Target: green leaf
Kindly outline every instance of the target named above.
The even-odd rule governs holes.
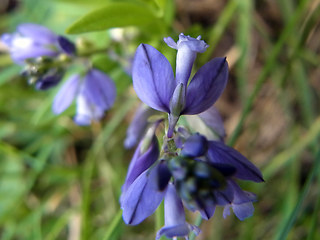
[[[156,12],[151,9],[149,5],[139,2],[110,2],[102,8],[100,8],[89,13],[77,21],[69,27],[66,31],[68,33],[73,34],[105,30],[111,28],[118,27],[122,27],[135,26],[143,28],[147,28],[148,31],[155,31],[162,32],[162,22],[160,18],[156,15]]]

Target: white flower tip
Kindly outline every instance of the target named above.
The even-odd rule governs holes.
[[[177,49],[177,44],[171,37],[167,37],[163,39],[166,44],[170,47],[174,49]]]

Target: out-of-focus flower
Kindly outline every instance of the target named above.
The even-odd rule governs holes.
[[[15,62],[20,63],[29,58],[34,58],[42,56],[48,56],[52,57],[58,55],[57,47],[58,41],[58,36],[51,31],[45,27],[40,25],[28,23],[24,23],[17,27],[17,32],[10,34],[3,34],[1,38],[4,44],[8,46],[12,58]]]
[[[17,31],[11,34],[7,33],[2,35],[1,38],[2,42],[8,47],[12,58],[16,63],[21,64],[25,60],[31,58],[35,58],[44,56],[51,57],[56,57],[61,51],[68,54],[72,54],[75,52],[75,48],[73,44],[69,40],[64,37],[57,35],[50,30],[43,26],[36,24],[29,23],[25,23],[17,26]]]
[[[228,65],[225,58],[215,58],[200,68],[188,85],[188,80],[191,72],[193,63],[197,52],[203,52],[207,47],[204,41],[200,40],[200,36],[196,39],[181,34],[177,44],[170,38],[165,39],[169,46],[178,49],[177,60],[176,79],[169,62],[161,53],[151,46],[146,44],[141,44],[137,49],[134,61],[132,74],[133,78],[133,86],[138,96],[144,103],[157,110],[169,113],[169,124],[168,137],[172,137],[173,131],[180,115],[185,114],[198,114],[206,110],[211,107],[221,94],[226,85],[228,76]]]
[[[69,55],[74,55],[76,52],[76,48],[73,42],[70,41],[70,40],[63,36],[58,36],[58,46],[60,50],[61,48],[61,51]]]
[[[75,55],[76,51],[75,45],[65,37],[57,35],[45,27],[40,25],[29,23],[25,23],[17,26],[17,31],[11,34],[7,33],[1,36],[1,40],[8,48],[14,62],[18,64],[25,64],[22,75],[27,78],[30,84],[35,84],[36,89],[41,90],[46,90],[58,84],[64,75],[66,68],[65,63],[69,61],[71,56]]]
[[[112,107],[115,100],[116,93],[116,89],[114,84],[112,80],[104,73],[98,70],[94,69],[90,69],[83,78],[77,74],[73,75],[66,81],[57,94],[54,100],[52,108],[54,114],[60,114],[68,108],[75,98],[77,102],[77,112],[73,120],[79,125],[89,125],[92,121],[96,121],[100,120],[103,116],[105,111]]]

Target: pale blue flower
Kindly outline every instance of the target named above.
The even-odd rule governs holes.
[[[78,125],[89,125],[93,121],[97,121],[101,119],[104,115],[105,111],[111,108],[115,100],[116,93],[116,89],[114,84],[112,80],[104,73],[98,70],[94,69],[90,69],[83,78],[77,74],[72,75],[64,84],[59,91],[56,96],[53,103],[52,109],[55,114],[60,114],[68,108],[75,98],[77,102],[77,112],[74,119]]]

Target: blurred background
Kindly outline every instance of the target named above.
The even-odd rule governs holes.
[[[41,24],[79,44],[83,43],[104,50],[91,57],[94,66],[106,72],[116,83],[118,94],[115,105],[101,122],[88,127],[76,126],[72,120],[75,110],[75,105],[60,116],[54,116],[51,110],[52,101],[59,87],[46,91],[37,91],[20,74],[24,68],[13,63],[5,45],[0,42],[0,240],[19,239],[66,239],[70,240],[85,239],[154,239],[156,231],[154,215],[138,226],[126,226],[122,221],[118,200],[133,150],[126,150],[123,145],[127,128],[139,103],[132,86],[130,74],[130,66],[135,50],[140,43],[148,43],[161,51],[175,66],[175,52],[162,41],[163,37],[171,36],[176,41],[180,32],[193,37],[200,35],[210,45],[206,52],[197,56],[195,70],[214,57],[227,57],[230,69],[229,80],[226,90],[216,104],[224,120],[227,133],[226,142],[233,146],[261,169],[266,183],[242,183],[248,190],[257,193],[254,216],[242,222],[232,215],[223,220],[222,210],[218,208],[212,220],[202,222],[199,240],[212,239],[243,239],[247,240],[266,239],[320,239],[320,153],[320,5],[318,0],[175,0],[143,0],[130,2],[144,7],[146,21],[131,21],[123,16],[123,9],[118,9],[113,15],[106,12],[101,23],[85,29],[87,23],[92,20],[97,10],[106,8],[110,2],[128,2],[105,0],[0,0],[0,33],[13,32],[19,24],[28,22]],[[195,221],[197,214],[189,214],[188,218],[190,223]],[[116,19],[114,15],[120,16],[121,21]]]

